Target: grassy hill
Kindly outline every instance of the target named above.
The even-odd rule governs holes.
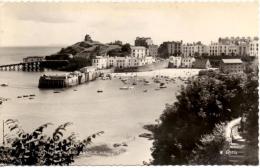
[[[70,65],[61,67],[59,66],[55,67],[55,69],[70,71],[76,70],[85,66],[90,66],[91,64],[91,59],[92,59],[96,56],[104,55],[107,54],[111,56],[125,56],[130,54],[130,49],[129,51],[130,45],[128,44],[123,45],[115,44],[104,44],[100,42],[96,41],[93,41],[88,35],[88,38],[83,41],[79,42],[76,43],[67,47],[63,48],[58,52],[49,56],[45,56],[47,60],[69,60],[69,64]]]

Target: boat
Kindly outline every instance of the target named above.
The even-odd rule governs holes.
[[[29,95],[23,95],[23,97],[29,97]]]
[[[29,97],[30,100],[35,98],[33,98],[33,97]]]
[[[102,90],[97,90],[98,93],[102,93],[104,91]]]
[[[0,105],[3,103],[0,99]]]
[[[5,87],[9,85],[5,83],[4,83],[0,85],[3,87]]]
[[[60,91],[55,91],[52,93],[60,93]]]
[[[28,95],[31,97],[35,97],[37,95],[33,94]]]
[[[124,86],[119,89],[121,90],[125,90],[134,89],[134,87],[130,86],[131,87],[127,86]]]
[[[166,88],[168,87],[164,84],[166,83],[160,83],[160,88]]]
[[[137,83],[135,82],[133,82],[133,85],[137,85]]]
[[[147,92],[149,90],[146,89],[142,92]]]
[[[22,96],[17,96],[17,98],[22,98]]]

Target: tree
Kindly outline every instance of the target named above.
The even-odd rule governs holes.
[[[243,78],[239,76],[229,76],[217,73],[214,71],[206,71],[206,73],[202,74],[190,82],[184,89],[184,86],[177,97],[177,101],[171,105],[167,105],[163,113],[160,117],[161,122],[158,124],[153,132],[154,136],[154,141],[152,151],[153,160],[152,164],[159,165],[171,165],[188,164],[192,155],[192,151],[196,149],[201,140],[201,137],[207,134],[211,134],[216,124],[223,122],[229,121],[234,118],[241,115],[241,109],[239,106],[243,100],[242,95],[243,86],[241,85]]]
[[[125,43],[127,44],[122,45],[121,51],[126,53],[129,54],[131,53],[131,47],[129,43]]]
[[[10,133],[5,136],[7,143],[5,146],[0,146],[0,163],[8,165],[68,165],[74,162],[74,157],[79,155],[80,153],[84,151],[86,147],[90,144],[95,137],[104,133],[103,130],[91,135],[85,139],[81,141],[76,139],[75,133],[73,133],[67,137],[64,137],[64,132],[68,126],[69,126],[73,123],[68,122],[61,125],[56,128],[52,135],[48,135],[44,134],[44,129],[53,124],[47,123],[42,125],[36,129],[31,133],[26,133],[19,125],[18,120],[9,119],[4,121],[10,130]]]

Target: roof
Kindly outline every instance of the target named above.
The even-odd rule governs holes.
[[[145,47],[141,46],[131,46],[131,49],[147,49]]]
[[[240,60],[242,59],[222,59],[222,62],[226,64],[230,64],[239,63],[244,63]]]
[[[201,68],[205,68],[206,64],[209,60],[207,59],[196,59],[194,63],[194,67]]]

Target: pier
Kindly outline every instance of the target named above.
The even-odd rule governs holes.
[[[85,67],[81,69],[79,70],[81,71],[76,71],[59,75],[45,75],[45,74],[40,77],[38,85],[39,88],[65,88],[74,86],[89,82],[89,81],[93,81],[100,76],[100,71],[95,68],[96,67]]]
[[[45,67],[46,68],[53,66],[56,64],[64,64],[64,65],[68,64],[68,61],[66,60],[42,60],[40,61],[24,62],[20,63],[4,65],[0,65],[0,71],[23,71],[32,72],[43,71]]]

